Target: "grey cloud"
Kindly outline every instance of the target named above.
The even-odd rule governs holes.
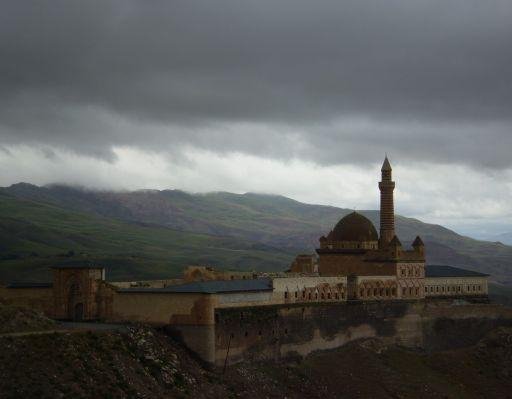
[[[380,158],[385,150],[404,159],[473,163],[492,168],[511,167],[512,161],[506,150],[512,147],[512,49],[512,3],[505,1],[458,0],[454,1],[313,1],[297,0],[241,2],[237,0],[206,2],[180,1],[101,1],[77,2],[55,1],[5,2],[0,17],[0,135],[3,143],[37,143],[70,148],[74,151],[111,159],[111,146],[126,145],[169,151],[186,144],[215,151],[239,151],[276,158],[306,157],[320,163],[366,162]]]

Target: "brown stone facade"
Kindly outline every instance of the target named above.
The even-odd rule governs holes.
[[[303,273],[310,274],[318,272],[318,267],[316,259],[313,255],[307,254],[301,254],[296,256],[295,260],[291,263],[290,272],[293,273]]]
[[[343,218],[328,235],[320,237],[320,247],[316,251],[319,257],[318,262],[318,273],[323,276],[347,276],[368,277],[356,283],[359,285],[351,288],[353,299],[419,299],[424,298],[425,258],[425,249],[422,241],[418,236],[413,244],[413,248],[407,250],[403,248],[401,243],[395,233],[393,192],[396,184],[392,180],[392,169],[387,156],[381,169],[382,175],[382,180],[379,184],[381,195],[380,236],[377,242],[377,236],[374,227],[368,219],[355,212]]]
[[[54,268],[53,291],[54,306],[53,311],[53,317],[58,319],[79,320],[91,320],[104,318],[111,313],[114,290],[105,282],[104,268],[100,267],[85,267],[68,267]]]

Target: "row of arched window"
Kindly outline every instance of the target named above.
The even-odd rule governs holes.
[[[396,287],[375,287],[371,288],[360,288],[359,291],[359,297],[362,298],[380,297],[381,298],[392,297],[396,297],[397,293],[397,291]]]
[[[419,287],[402,287],[402,297],[416,297],[420,295],[420,291]]]
[[[400,272],[401,277],[421,277],[422,273],[421,274],[421,269],[417,267],[405,267],[401,269],[401,274]]]
[[[430,285],[425,287],[425,295],[453,295],[458,293],[471,294],[480,294],[483,292],[482,285],[478,284],[472,284],[468,285],[462,284],[457,285],[447,285],[449,286],[442,285],[438,285],[434,286]]]
[[[304,288],[303,290],[295,291],[286,291],[283,293],[285,302],[294,301],[300,302],[304,301],[327,301],[344,300],[346,296],[344,288],[338,289],[331,287],[325,287],[319,290],[316,288],[312,289],[310,288]]]

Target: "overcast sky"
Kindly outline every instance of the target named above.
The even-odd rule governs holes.
[[[362,209],[378,207],[377,173],[386,151],[395,167],[398,212],[445,225],[476,236],[512,230],[512,1],[476,0],[379,0],[137,1],[16,1],[3,1],[0,16],[0,185],[8,185],[20,181],[42,184],[61,182],[108,189],[177,188],[196,192],[218,190],[237,192],[255,191],[281,194],[306,202]]]

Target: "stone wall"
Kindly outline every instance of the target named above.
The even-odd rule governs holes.
[[[214,321],[213,316],[214,300],[211,295],[189,293],[143,292],[116,292],[113,300],[111,321],[119,322],[123,321],[142,322],[157,325],[165,325],[169,324],[182,325],[213,325]]]
[[[419,340],[420,336],[411,336],[411,331],[416,332],[418,328],[404,328],[396,325],[396,320],[405,318],[409,313],[409,304],[403,301],[383,303],[379,302],[351,304],[327,304],[287,305],[231,309],[216,309],[215,361],[217,365],[223,364],[229,348],[229,362],[236,362],[246,358],[267,359],[277,359],[293,356],[304,356],[315,350],[336,348],[351,340],[363,337],[379,336],[392,338],[400,336],[401,331],[405,332],[403,339],[409,341]],[[417,319],[411,322],[418,323]]]
[[[366,276],[377,275],[396,275],[396,264],[392,262],[368,261],[366,258],[366,251],[362,250],[358,254],[356,250],[354,253],[336,253],[322,252],[322,250],[318,250],[319,255],[318,264],[318,269],[320,274],[326,276],[348,276],[353,274],[356,275]]]
[[[421,347],[427,349],[443,348],[459,334],[469,339],[458,340],[467,344],[473,343],[486,332],[499,325],[512,325],[512,310],[495,305],[483,304],[459,304],[455,301],[447,302],[398,300],[382,302],[355,302],[332,304],[277,305],[273,306],[221,309],[216,309],[214,364],[221,366],[228,357],[228,363],[234,363],[246,359],[271,359],[276,360],[297,356],[302,357],[314,351],[337,348],[350,341],[361,338],[378,337],[389,342],[411,347]]]
[[[21,306],[41,311],[48,317],[54,317],[54,306],[53,291],[52,287],[38,288],[12,288],[0,287],[0,301],[8,305]]]

